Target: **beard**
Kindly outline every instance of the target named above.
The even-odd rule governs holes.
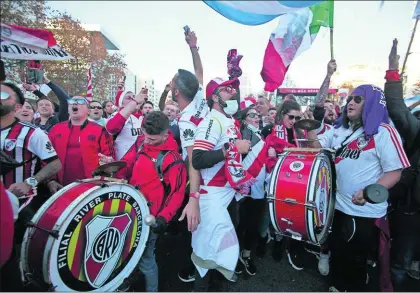
[[[5,105],[1,104],[0,107],[0,117],[6,116],[7,115],[11,112],[13,111],[14,106],[12,105]]]

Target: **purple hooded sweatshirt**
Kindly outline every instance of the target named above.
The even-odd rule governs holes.
[[[379,88],[373,85],[362,85],[353,90],[350,96],[361,96],[365,98],[365,102],[362,115],[362,119],[365,131],[366,136],[369,137],[374,135],[378,133],[378,129],[381,123],[385,123],[389,124],[389,119],[384,92]],[[338,128],[342,126],[342,116],[341,119],[337,120],[334,127]],[[345,110],[347,106],[346,104]]]

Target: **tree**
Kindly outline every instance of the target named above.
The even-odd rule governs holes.
[[[45,28],[46,26],[47,15],[50,10],[50,7],[46,5],[46,1],[42,0],[38,1],[17,1],[5,0],[0,2],[1,18],[1,22],[5,24],[12,24],[22,26],[30,27]],[[4,59],[4,61],[7,72],[8,79],[19,84],[20,81],[25,79],[24,74],[24,67],[26,62],[22,60]]]
[[[126,65],[121,54],[112,54],[108,53],[105,47],[104,39],[100,33],[94,32],[89,32],[83,29],[79,21],[75,19],[69,14],[58,12],[54,17],[50,19],[50,26],[58,43],[76,59],[65,62],[56,62],[52,61],[46,62],[46,68],[51,78],[59,83],[65,89],[73,95],[86,95],[87,73],[92,62],[92,75],[93,93],[94,99],[100,100],[104,100],[111,91],[113,85],[110,80],[117,80],[123,76]]]
[[[121,54],[111,54],[106,50],[103,36],[97,32],[87,32],[81,25],[80,21],[74,18],[69,14],[57,11],[53,11],[47,6],[45,1],[1,1],[2,22],[8,24],[13,24],[30,27],[43,28],[47,28],[53,32],[58,44],[71,54],[76,59],[65,61],[42,61],[43,66],[48,74],[48,78],[58,84],[72,96],[77,95],[86,95],[87,79],[87,74],[91,62],[93,64],[92,79],[94,99],[102,100],[106,98],[111,91],[113,85],[112,80],[116,81],[122,76],[126,65]],[[5,63],[8,71],[8,79],[18,83],[25,79],[24,74],[24,68],[26,61],[7,59]]]
[[[1,15],[1,19],[2,23],[7,24],[13,24],[22,26],[42,28],[46,27],[47,16],[49,11],[50,11],[50,7],[46,5],[46,1],[42,0],[36,1],[20,1],[2,0],[0,3]]]

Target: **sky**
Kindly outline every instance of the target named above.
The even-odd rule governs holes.
[[[118,45],[125,58],[129,70],[143,79],[154,79],[157,89],[163,89],[180,67],[193,71],[191,54],[184,38],[183,28],[186,24],[196,33],[204,70],[204,83],[215,77],[227,78],[226,61],[227,52],[234,47],[243,57],[241,64],[242,71],[250,76],[254,91],[262,91],[264,84],[260,76],[265,49],[271,33],[278,23],[276,19],[266,24],[257,26],[247,26],[230,21],[213,10],[202,1],[75,1],[47,1],[54,10],[66,11],[83,23],[100,25]],[[386,70],[388,65],[388,57],[394,37],[399,40],[398,52],[401,56],[400,63],[402,64],[414,24],[412,17],[416,1],[386,1],[380,11],[380,1],[335,1],[334,53],[339,71],[358,64],[378,66]],[[329,29],[322,28],[312,47],[296,59],[289,68],[288,77],[299,87],[319,87],[325,77],[327,64],[330,58],[330,50]],[[418,28],[408,63],[409,82],[420,79],[420,28]]]

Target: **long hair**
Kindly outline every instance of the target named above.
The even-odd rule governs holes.
[[[283,118],[285,114],[288,114],[291,110],[301,111],[301,107],[300,106],[297,102],[292,100],[287,100],[289,101],[283,101],[283,102],[279,104],[275,118],[275,123],[277,124],[282,123]]]
[[[275,123],[278,124],[282,124],[282,122],[284,115],[289,113],[289,112],[294,110],[300,112],[301,110],[299,103],[293,100],[287,100],[289,101],[284,101],[278,106],[276,115],[275,119]],[[299,136],[296,138],[303,138],[304,134],[303,130],[294,128],[297,136]]]

